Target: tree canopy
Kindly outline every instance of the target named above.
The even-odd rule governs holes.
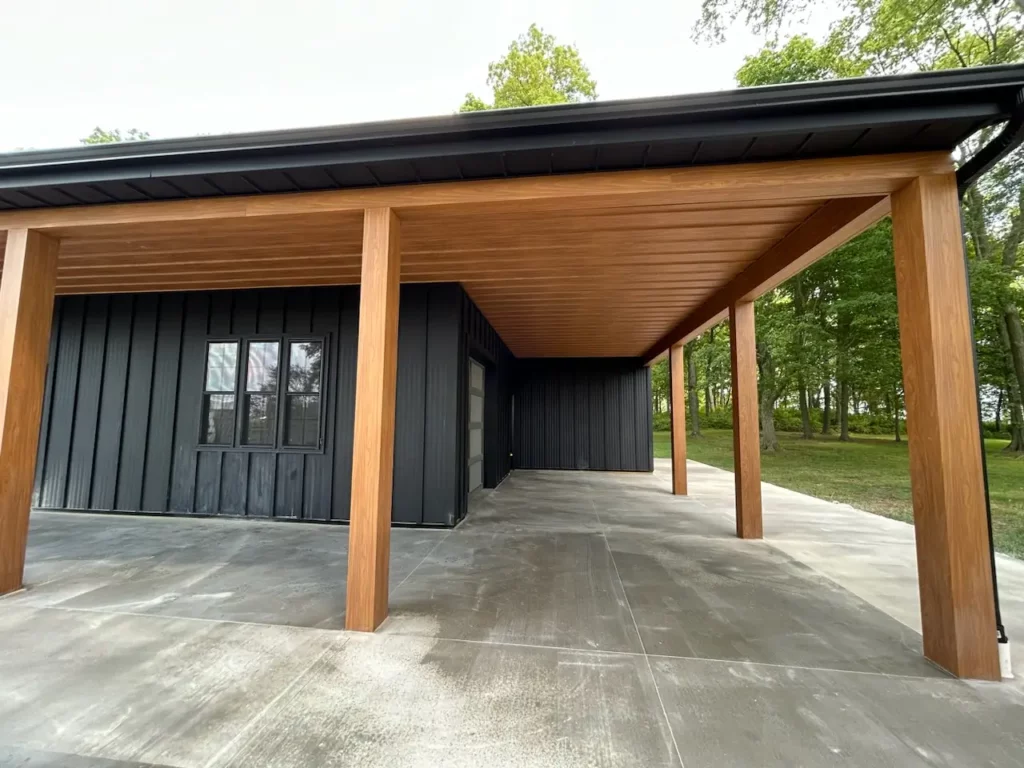
[[[119,129],[107,130],[97,126],[93,130],[90,135],[80,140],[83,145],[91,145],[112,143],[116,143],[126,141],[140,141],[150,139],[150,133],[133,128],[129,129],[123,133]]]
[[[512,42],[505,56],[489,65],[487,83],[493,92],[492,101],[488,103],[470,92],[460,108],[462,112],[587,101],[597,99],[596,85],[575,46],[557,44],[555,39],[533,23],[527,32]]]
[[[902,374],[896,305],[891,224],[887,219],[758,301],[758,355],[761,397],[762,448],[771,449],[778,407],[797,405],[802,436],[812,437],[812,404],[820,406],[821,431],[829,431],[833,410],[843,439],[866,410],[876,425],[884,422],[898,439],[902,409]],[[749,86],[1007,63],[1024,59],[1024,0],[703,0],[701,17],[693,32],[697,38],[721,40],[732,24],[741,23],[765,38],[764,49],[747,58],[737,73],[737,84]],[[1024,329],[1020,320],[1024,303],[1024,259],[1020,254],[1024,234],[1024,160],[1020,151],[1009,156],[965,195],[963,211],[984,411],[994,422],[992,429],[1009,432],[1011,451],[1024,452]],[[826,8],[840,13],[822,40],[800,35],[782,39],[782,32]],[[715,390],[729,387],[720,374],[697,367],[706,401],[716,401]],[[967,158],[994,135],[989,128],[961,146],[958,156]],[[696,340],[697,351],[709,346],[704,339]]]

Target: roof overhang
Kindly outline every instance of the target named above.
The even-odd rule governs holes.
[[[753,88],[705,94],[494,111],[344,126],[100,145],[0,155],[0,209],[209,197],[587,172],[950,150],[973,132],[1008,119],[1024,81],[1024,67],[1007,66]]]

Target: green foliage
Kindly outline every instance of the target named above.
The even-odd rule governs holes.
[[[795,36],[782,46],[772,43],[753,56],[746,57],[743,65],[736,75],[739,86],[754,86],[822,80],[863,75],[866,67],[865,62],[846,58],[838,40],[831,40],[820,46],[807,36]]]
[[[653,414],[653,427],[654,431],[671,431],[671,414],[666,411]]]
[[[105,130],[96,126],[87,138],[81,139],[81,143],[85,145],[116,143],[127,141],[138,141],[147,140],[151,137],[148,132],[143,131],[133,128],[129,129],[123,133],[119,129]]]
[[[596,85],[575,46],[556,44],[555,38],[534,24],[510,46],[505,56],[489,65],[487,83],[493,90],[493,101],[489,104],[473,94],[468,94],[459,111],[463,112],[587,101],[597,99]]]

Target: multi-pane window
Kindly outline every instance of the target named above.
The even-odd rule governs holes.
[[[208,342],[200,441],[202,445],[234,447],[241,446],[256,449],[317,449],[321,447],[324,346],[324,339],[253,338]]]
[[[322,341],[294,341],[289,344],[288,359],[288,375],[285,411],[285,445],[313,447],[318,445],[319,439],[320,390],[322,353]]]
[[[259,446],[273,446],[275,442],[275,430],[277,419],[277,403],[280,343],[276,341],[249,341],[248,346],[246,376],[243,411],[243,444]]]
[[[207,357],[204,389],[201,443],[212,445],[232,445],[234,433],[237,372],[238,342],[210,342],[207,347]]]

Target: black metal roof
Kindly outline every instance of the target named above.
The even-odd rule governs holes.
[[[1024,85],[1024,65],[1004,66],[753,88],[706,94],[515,109],[329,127],[101,145],[0,154],[0,209],[300,191],[566,173],[952,149],[977,129],[1008,120]]]

